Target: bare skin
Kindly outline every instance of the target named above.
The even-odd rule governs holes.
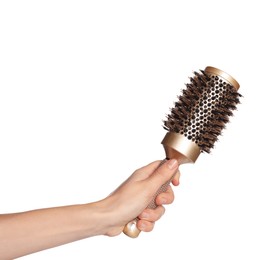
[[[172,182],[175,186],[179,184],[179,178],[178,163],[174,160],[169,160],[157,169],[161,161],[154,162],[137,170],[122,184],[111,194],[102,200],[86,204],[66,206],[34,210],[25,212],[0,215],[0,260],[12,259],[50,248],[86,238],[99,235],[115,236],[120,234],[127,223],[138,216],[139,220],[137,223],[138,228],[143,231],[148,232],[152,230],[156,221],[160,219],[165,210],[163,205],[172,203],[174,199],[174,195],[170,185],[166,192],[162,193],[156,197],[157,208],[151,209],[146,208],[149,203],[158,189],[174,175],[174,178]]]

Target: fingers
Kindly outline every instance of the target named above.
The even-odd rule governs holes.
[[[156,197],[156,204],[159,206],[154,209],[151,209],[147,208],[138,216],[139,220],[138,221],[137,226],[141,231],[148,232],[152,231],[154,227],[156,221],[157,221],[163,216],[165,212],[165,208],[161,205],[166,204],[164,205],[173,203],[174,198],[174,194],[172,189],[170,185],[166,191],[160,194]]]
[[[178,163],[176,159],[172,159],[165,162],[161,165],[159,161],[150,164],[142,168],[143,172],[146,172],[147,182],[149,180],[151,189],[157,190],[165,183],[171,179],[174,176],[172,180],[173,185],[177,186],[179,183],[180,173],[178,169]],[[155,202],[158,206],[154,209],[146,208],[138,217],[139,219],[137,223],[137,227],[142,231],[148,232],[153,230],[156,221],[161,218],[165,211],[164,207],[161,205],[167,204],[171,204],[174,199],[174,194],[172,189],[170,185],[169,185],[166,191],[161,193],[156,197]],[[154,195],[154,190],[153,193]]]
[[[174,200],[174,194],[172,189],[170,185],[169,185],[166,191],[162,193],[161,193],[157,196],[155,201],[157,205],[161,205],[165,204],[163,205],[171,204]]]
[[[178,186],[180,182],[179,181],[180,177],[180,173],[179,169],[178,169],[174,176],[173,181],[172,179],[172,183],[174,186]]]
[[[155,222],[161,218],[165,211],[164,207],[163,206],[159,206],[155,209],[146,209],[138,216],[139,220],[137,224],[137,227],[141,230],[147,232],[151,231],[153,229]]]
[[[154,222],[160,219],[164,213],[165,212],[165,208],[163,206],[159,206],[154,209],[150,209],[148,208],[143,211],[138,217],[139,219],[146,220],[152,222]]]
[[[155,224],[154,222],[150,222],[145,220],[139,220],[137,223],[137,228],[141,231],[145,232],[149,232],[153,230]]]
[[[158,169],[157,167],[155,174],[152,174],[149,179],[150,179],[151,185],[156,190],[157,190],[165,183],[172,178],[172,176],[176,173],[177,173],[178,168],[178,164],[177,160],[173,159],[171,159],[162,164]],[[178,181],[178,178],[177,179]]]

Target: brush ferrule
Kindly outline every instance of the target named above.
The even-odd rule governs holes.
[[[174,158],[177,159],[180,164],[187,163],[195,163],[195,162],[200,154],[200,149],[198,145],[184,136],[180,134],[172,132],[168,132],[165,136],[161,143],[163,144],[165,150],[166,156],[166,158],[170,159]]]

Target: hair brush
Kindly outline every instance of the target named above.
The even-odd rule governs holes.
[[[177,101],[171,109],[163,125],[164,129],[168,131],[161,142],[164,148],[166,155],[166,159],[162,161],[161,165],[168,159],[177,159],[179,164],[190,163],[195,163],[200,153],[205,152],[209,153],[214,145],[225,126],[229,121],[229,117],[233,115],[233,110],[235,110],[241,96],[238,92],[239,86],[238,82],[232,77],[226,73],[214,67],[207,67],[199,72],[194,72],[194,76],[190,78],[190,83],[186,84],[186,88],[182,90],[182,95],[179,96]],[[128,236],[134,238],[138,237],[140,232],[136,225],[138,217],[126,225],[123,232]],[[168,182],[161,186],[148,206],[148,208],[156,208],[155,199],[157,195],[166,190],[171,181],[170,179]]]

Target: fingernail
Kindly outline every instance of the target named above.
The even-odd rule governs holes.
[[[176,159],[172,159],[167,162],[169,169],[171,169],[171,170],[177,167],[177,160]]]
[[[164,198],[162,198],[161,201],[162,204],[166,204],[167,200]]]
[[[144,211],[141,215],[141,218],[148,218],[149,216],[149,214],[145,212]]]
[[[139,229],[145,229],[146,225],[143,223],[141,223],[139,227],[141,228]]]
[[[178,186],[180,184],[179,180],[177,180],[173,179],[173,184],[174,186]]]

